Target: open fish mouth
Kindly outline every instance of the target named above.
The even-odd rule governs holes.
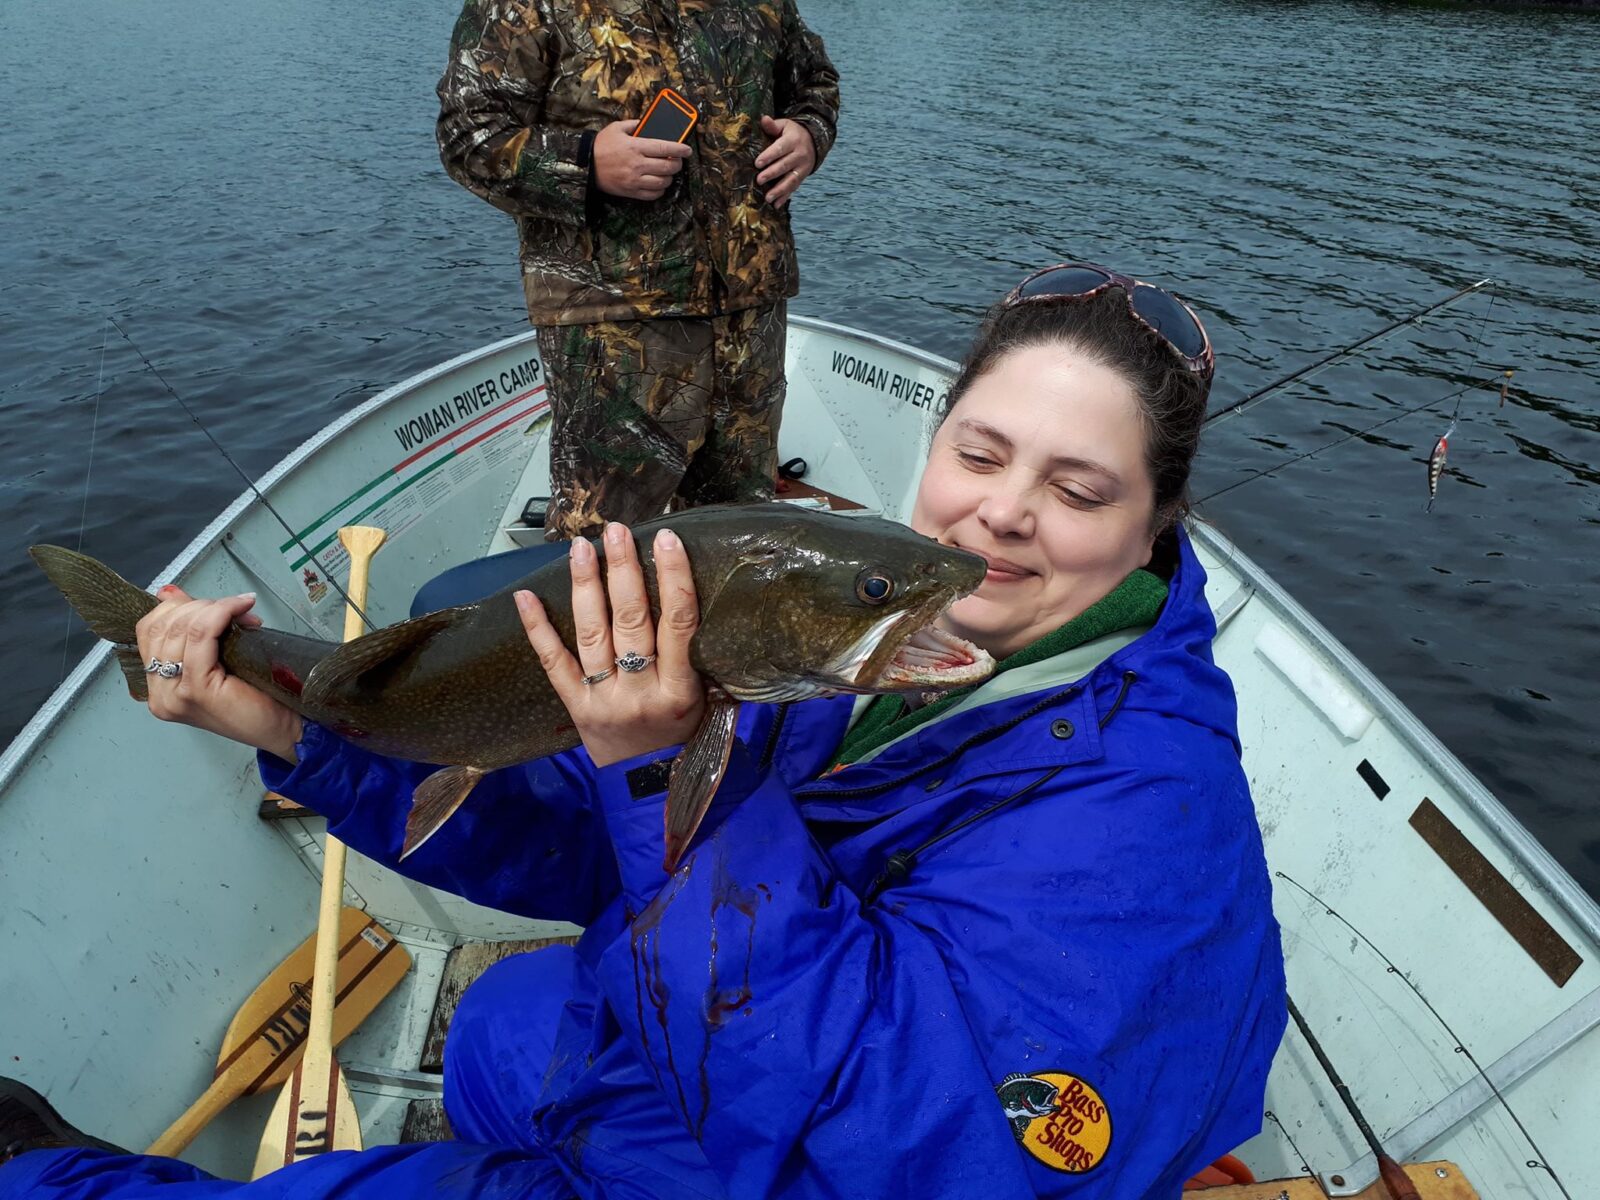
[[[983,649],[936,626],[930,625],[918,630],[897,647],[876,682],[876,686],[886,690],[952,688],[976,683],[991,675],[995,665],[993,658]]]
[[[857,655],[846,656],[861,664],[854,672],[840,671],[841,676],[853,679],[853,690],[860,692],[888,692],[958,688],[979,682],[991,675],[996,663],[985,650],[936,626],[935,622],[957,597],[952,595],[932,604],[884,619],[875,625],[857,645]]]

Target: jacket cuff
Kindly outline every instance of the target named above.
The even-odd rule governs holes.
[[[591,173],[593,133],[545,130],[535,132],[534,139],[539,145],[525,146],[517,164],[517,182],[530,211],[558,216],[573,224],[581,224],[587,219],[587,199]],[[585,137],[588,142],[585,154]]]
[[[302,736],[295,746],[297,762],[292,765],[267,751],[259,750],[257,758],[259,774],[266,789],[285,795],[296,796],[297,801],[326,817],[330,824],[343,820],[353,809],[356,799],[355,789],[320,789],[313,782],[339,754],[342,744],[340,738],[308,718],[302,722]],[[299,799],[300,795],[315,799]]]
[[[795,113],[788,117],[804,126],[810,134],[814,145],[815,157],[813,172],[820,167],[836,138],[835,129],[828,123],[813,113]]]
[[[637,913],[668,884],[669,875],[664,868],[666,792],[672,764],[679,751],[678,746],[596,769],[596,783],[629,909]],[[742,741],[735,739],[721,784],[683,862],[693,858],[693,848],[718,826],[732,808],[754,791],[760,777]]]

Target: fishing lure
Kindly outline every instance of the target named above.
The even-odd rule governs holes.
[[[1425,511],[1431,512],[1437,492],[1438,484],[1446,463],[1449,446],[1449,439],[1455,430],[1457,423],[1453,418],[1448,428],[1438,439],[1430,455],[1428,462],[1428,502]]]

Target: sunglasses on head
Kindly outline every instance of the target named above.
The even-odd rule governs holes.
[[[1183,300],[1160,288],[1093,264],[1069,263],[1046,268],[1031,275],[1008,294],[1003,303],[1007,308],[1030,302],[1052,300],[1087,300],[1116,285],[1126,294],[1130,315],[1158,335],[1187,366],[1209,383],[1214,372],[1214,354],[1207,333],[1193,310]]]

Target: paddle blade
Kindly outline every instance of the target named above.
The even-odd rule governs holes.
[[[214,1080],[204,1094],[148,1148],[147,1153],[168,1156],[179,1154],[232,1100],[284,1083],[302,1058],[310,1016],[310,988],[314,964],[315,934],[292,952],[247,998],[226,1030]],[[335,1045],[354,1031],[406,974],[412,958],[391,933],[359,909],[346,906],[340,915],[340,950],[333,1036]]]
[[[260,1143],[252,1175],[256,1179],[289,1164],[333,1150],[361,1150],[362,1142],[358,1116],[343,1073],[336,1061],[329,1060],[329,1077],[321,1081],[321,1087],[306,1079],[304,1062],[297,1066],[280,1092]]]
[[[301,1058],[308,1024],[316,938],[314,933],[266,978],[235,1015],[224,1036],[217,1069],[219,1076],[238,1058],[248,1056],[263,1067],[239,1095],[252,1095],[285,1082]],[[345,906],[340,915],[340,946],[333,1037],[335,1047],[349,1036],[398,984],[411,966],[411,956],[387,929],[358,908]]]

